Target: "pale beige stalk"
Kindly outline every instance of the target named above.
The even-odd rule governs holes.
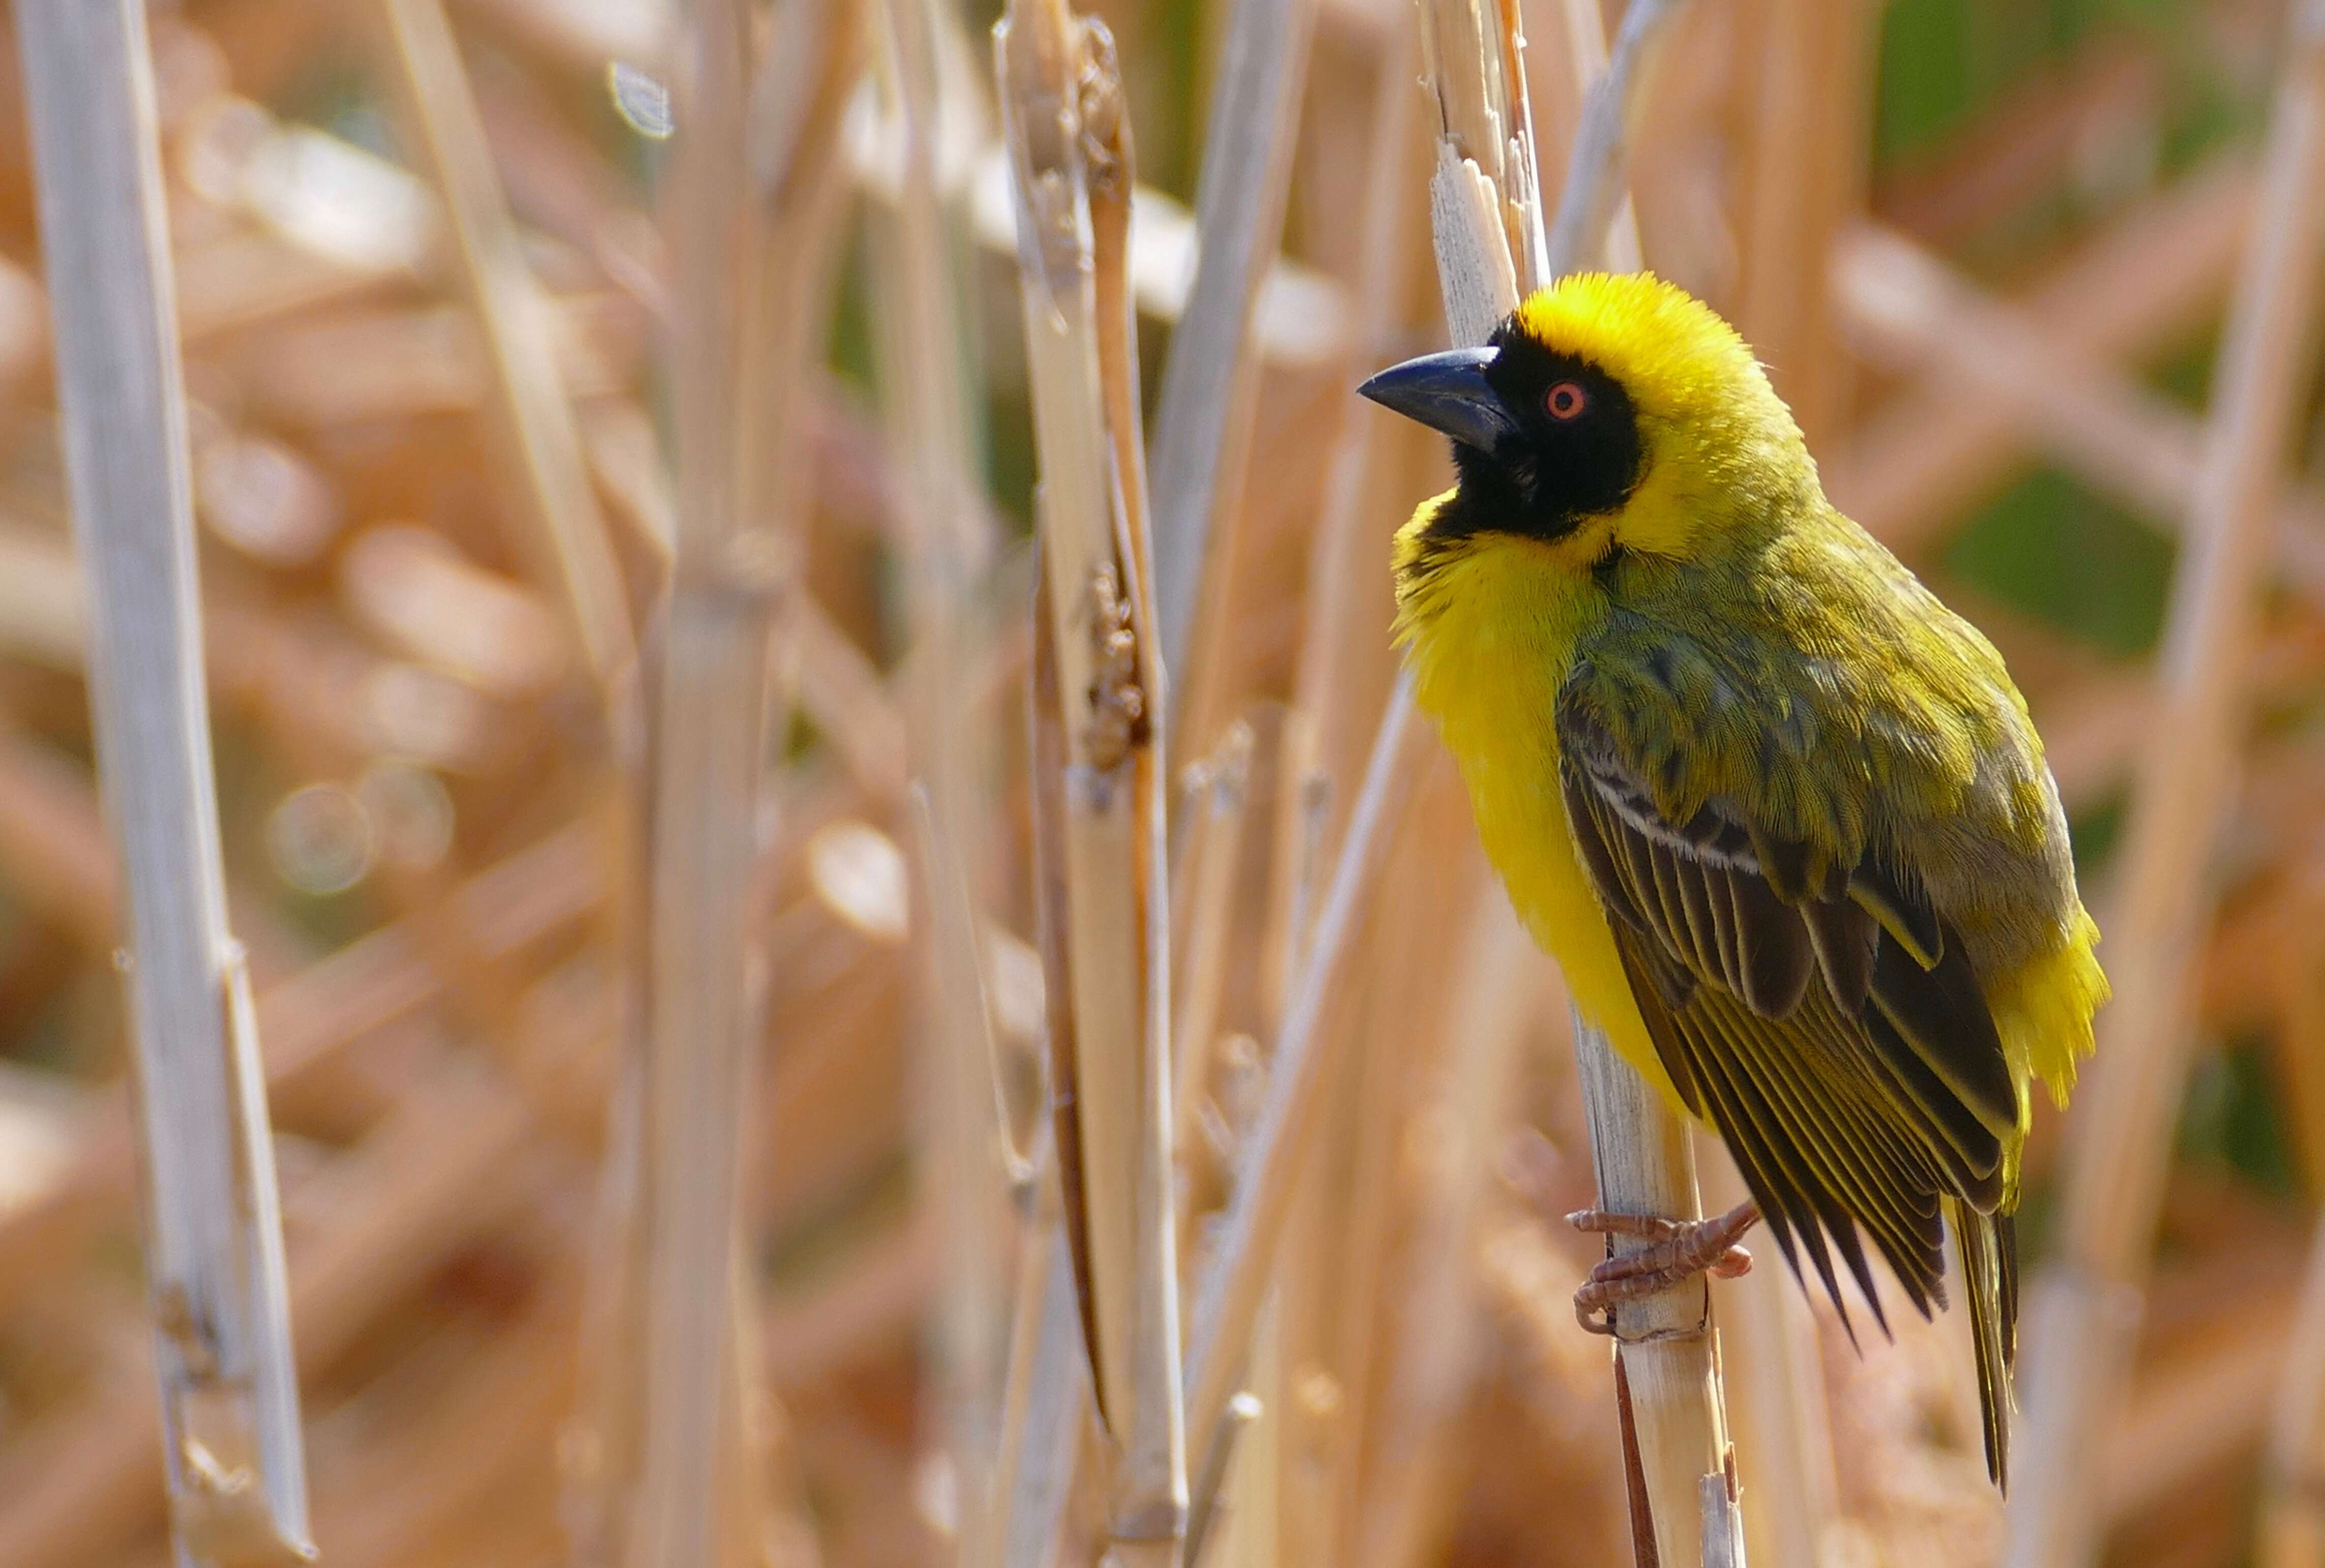
[[[1299,116],[1317,0],[1238,0],[1232,9],[1219,79],[1213,85],[1197,208],[1198,258],[1163,372],[1152,445],[1158,562],[1156,587],[1163,657],[1184,696],[1200,660],[1192,654],[1200,609],[1223,610],[1227,595],[1204,582],[1233,558],[1227,523],[1237,516],[1260,369],[1257,337],[1250,328],[1261,285],[1276,255],[1294,162]],[[1193,743],[1208,748],[1210,737],[1197,734]]]
[[[545,300],[524,259],[460,53],[440,0],[380,0],[406,121],[426,159],[451,230],[463,287],[479,325],[492,372],[495,420],[518,476],[526,527],[519,543],[538,576],[563,605],[588,669],[609,703],[627,706],[634,695],[635,640],[625,586],[588,472],[571,405],[559,374]]]
[[[85,580],[98,779],[127,894],[116,963],[128,1004],[142,1158],[146,1279],[172,1533],[181,1562],[263,1568],[312,1559],[273,1144],[246,963],[227,927],[201,633],[186,420],[145,13],[134,0],[35,0],[14,10],[32,143],[72,522]]]
[[[1060,777],[1036,786],[1053,796],[1060,864],[1043,886],[1065,909],[1044,910],[1067,973],[1050,976],[1070,1015],[1070,1126],[1058,1130],[1069,1227],[1079,1229],[1091,1358],[1110,1445],[1109,1522],[1114,1551],[1125,1563],[1166,1563],[1176,1557],[1186,1507],[1170,1116],[1169,964],[1162,678],[1155,644],[1127,263],[1127,211],[1132,181],[1125,107],[1107,33],[1055,0],[1017,0],[996,31],[995,51],[1020,235],[1020,277],[1041,481],[1038,525],[1045,588],[1034,613],[1043,621],[1061,752]]]
[[[1180,872],[1185,890],[1173,918],[1183,936],[1174,1004],[1173,1090],[1174,1148],[1184,1152],[1197,1135],[1196,1117],[1207,1093],[1237,914],[1234,898],[1250,810],[1249,781],[1254,740],[1248,725],[1232,726],[1213,756],[1202,764],[1182,816],[1181,832],[1189,841]],[[1189,1215],[1182,1212],[1179,1220],[1182,1231]]]
[[[878,7],[881,78],[896,152],[893,204],[881,204],[869,226],[882,307],[872,313],[885,421],[902,463],[906,600],[914,649],[906,669],[918,855],[930,896],[918,934],[927,956],[920,992],[916,1114],[927,1162],[920,1200],[941,1209],[946,1280],[935,1326],[962,1568],[993,1563],[1002,1542],[994,1520],[997,1452],[1009,1462],[1000,1427],[1004,1369],[995,1355],[1007,1312],[1008,1185],[1027,1176],[1010,1146],[1003,1071],[987,992],[983,890],[970,871],[998,831],[991,787],[993,717],[975,687],[991,652],[983,600],[995,547],[974,463],[969,395],[976,383],[955,301],[962,292],[954,261],[965,242],[955,193],[946,189],[941,129],[955,116],[940,57],[949,21],[933,0],[886,0]]]
[[[619,1528],[631,1568],[733,1562],[757,1533],[756,1468],[736,1463],[748,1441],[736,1323],[727,1282],[736,1273],[741,1137],[763,1030],[746,983],[753,857],[764,762],[766,643],[776,597],[791,576],[803,495],[801,426],[807,366],[820,342],[840,172],[835,149],[840,88],[853,80],[852,7],[823,0],[792,0],[777,20],[777,38],[815,37],[818,50],[783,55],[773,110],[796,109],[776,153],[754,140],[746,73],[755,58],[746,12],[729,0],[700,0],[688,8],[690,64],[673,150],[678,511],[649,765],[653,790],[639,1201],[643,1362],[636,1496]]]
[[[1088,1397],[1088,1367],[1076,1306],[1076,1281],[1053,1171],[1043,1176],[1035,1213],[1020,1250],[1008,1374],[1004,1384],[987,1546],[964,1541],[964,1557],[978,1553],[1003,1568],[1051,1568],[1073,1486]]]

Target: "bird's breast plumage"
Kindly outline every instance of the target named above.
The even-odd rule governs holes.
[[[1557,553],[1549,547],[1495,536],[1467,541],[1421,567],[1427,505],[1400,536],[1399,622],[1418,706],[1434,719],[1464,778],[1481,844],[1531,936],[1558,964],[1574,1001],[1588,1019],[1607,1033],[1626,1059],[1676,1102],[1678,1098],[1636,1008],[1604,911],[1579,861],[1561,791],[1558,740],[1551,716],[1577,650],[1603,613],[1589,582],[1544,558],[1509,570],[1511,552]]]

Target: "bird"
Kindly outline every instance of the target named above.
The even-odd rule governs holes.
[[[1735,1274],[1749,1260],[1733,1242],[1763,1221],[1804,1287],[1803,1257],[1848,1325],[1840,1268],[1888,1331],[1866,1245],[1923,1316],[1947,1305],[1945,1238],[1951,1231],[1973,1334],[1987,1473],[2005,1488],[2019,1296],[2015,1215],[2036,1083],[2063,1109],[2109,989],[2077,884],[2067,820],[2026,705],[1992,644],[1827,498],[1800,428],[1745,340],[1709,306],[1652,273],[1569,275],[1524,300],[1482,346],[1422,356],[1374,375],[1360,393],[1450,438],[1455,485],[1420,505],[1394,538],[1395,635],[1418,709],[1432,717],[1463,778],[1482,845],[1529,933],[1560,964],[1579,1014],[1676,1108],[1713,1128],[1730,1151],[1751,1197],[1728,1214],[1686,1224],[1585,1212],[1582,1229],[1659,1237],[1646,1251],[1600,1264],[1576,1296],[1586,1326],[1610,1333],[1621,1304],[1697,1273]]]

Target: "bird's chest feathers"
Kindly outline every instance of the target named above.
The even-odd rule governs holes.
[[[1625,1058],[1678,1104],[1635,1004],[1607,918],[1579,860],[1563,804],[1554,715],[1579,645],[1603,624],[1610,605],[1587,568],[1535,542],[1492,537],[1468,542],[1461,553],[1400,583],[1400,618],[1418,704],[1435,719],[1465,778],[1482,846],[1505,885],[1514,907],[1537,944],[1556,959],[1582,1016],[1607,1031]]]
[[[1483,539],[1403,590],[1402,610],[1418,703],[1435,719],[1466,779],[1482,844],[1505,881],[1521,915],[1544,945],[1559,948],[1561,927],[1597,909],[1574,853],[1561,793],[1553,713],[1579,641],[1606,615],[1606,600],[1588,576],[1532,540]]]

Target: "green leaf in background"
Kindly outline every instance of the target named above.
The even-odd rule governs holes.
[[[1944,554],[1947,568],[1970,585],[2112,656],[2132,657],[2151,650],[2160,633],[2175,550],[2173,543],[2149,525],[2098,496],[2057,470],[2042,467],[2012,488],[1962,529]]]
[[[2181,1113],[2178,1147],[2182,1160],[2221,1163],[2272,1194],[2292,1200],[2299,1195],[2288,1132],[2278,1110],[2286,1091],[2276,1083],[2269,1051],[2263,1041],[2241,1039],[2218,1051],[2204,1054],[2196,1064]]]

